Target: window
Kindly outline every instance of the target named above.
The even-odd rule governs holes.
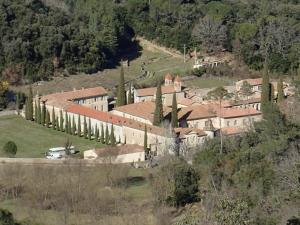
[[[205,126],[208,127],[209,125],[209,121],[207,121],[209,120],[205,121]]]
[[[95,103],[97,100],[96,96],[94,99]]]
[[[230,121],[227,121],[227,127],[231,126],[230,125]]]
[[[234,124],[236,127],[237,123],[237,120],[234,120]]]

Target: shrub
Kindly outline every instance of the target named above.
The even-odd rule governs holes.
[[[11,141],[9,141],[4,145],[3,150],[4,152],[7,156],[12,157],[16,155],[17,151],[17,145],[13,142]]]

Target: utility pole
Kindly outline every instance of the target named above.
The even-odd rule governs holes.
[[[186,44],[184,44],[184,63],[186,63]]]

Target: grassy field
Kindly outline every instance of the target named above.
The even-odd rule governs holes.
[[[185,85],[189,87],[202,88],[211,88],[215,87],[222,86],[234,85],[234,81],[228,78],[214,78],[216,77],[208,78],[202,78],[200,77],[193,80],[187,81],[186,80]]]
[[[90,141],[76,136],[72,136],[67,134],[44,127],[33,122],[26,121],[22,117],[16,116],[5,116],[0,118],[0,126],[1,130],[0,135],[0,156],[3,156],[2,148],[6,142],[12,140],[17,144],[18,149],[16,157],[36,157],[34,158],[44,157],[44,154],[49,148],[63,146],[68,138],[76,148],[76,149],[81,151],[90,149],[96,147],[101,147],[102,145],[94,141]]]

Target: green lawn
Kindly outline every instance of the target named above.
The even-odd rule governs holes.
[[[217,77],[209,78],[202,78],[200,77],[193,80],[187,81],[185,83],[186,86],[198,88],[211,88],[221,86],[234,85],[234,81],[229,79],[230,78],[215,78]]]
[[[95,146],[99,147],[104,146],[99,143],[74,136],[69,135],[64,133],[47,128],[32,122],[27,121],[21,117],[17,116],[7,116],[3,117],[0,117],[0,126],[1,130],[0,135],[0,156],[4,156],[2,152],[2,148],[7,141],[14,141],[17,145],[18,149],[16,157],[32,157],[37,158],[44,157],[44,153],[51,147],[57,147],[64,146],[64,144],[68,138],[76,148],[78,150],[82,151],[90,149],[95,147]]]

